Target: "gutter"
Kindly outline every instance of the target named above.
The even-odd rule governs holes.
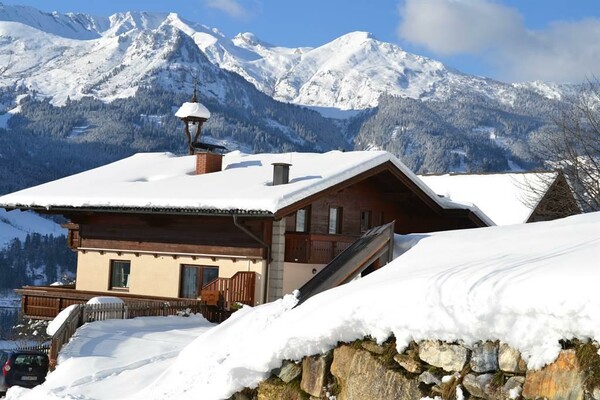
[[[266,249],[266,257],[267,263],[265,271],[264,283],[263,300],[263,304],[267,303],[267,296],[269,277],[269,270],[271,261],[270,246],[260,238],[243,225],[238,219],[239,215],[235,214],[234,213],[233,218],[234,225],[251,238],[257,242],[264,248]]]

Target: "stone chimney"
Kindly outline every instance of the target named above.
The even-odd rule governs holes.
[[[196,152],[196,174],[198,175],[222,171],[222,163],[223,155],[221,154],[210,152]]]
[[[273,186],[285,184],[289,183],[289,171],[291,164],[285,163],[273,163]]]

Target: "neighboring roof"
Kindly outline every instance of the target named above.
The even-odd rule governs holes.
[[[314,153],[246,154],[236,151],[224,155],[222,171],[200,175],[195,174],[195,156],[177,156],[170,153],[140,153],[116,162],[71,176],[0,197],[0,207],[21,208],[70,209],[68,208],[147,210],[185,210],[189,212],[214,212],[227,213],[243,211],[253,213],[273,214],[306,198],[388,162],[392,163],[429,197],[443,209],[467,209],[473,211],[484,223],[493,224],[487,217],[473,206],[459,204],[440,198],[395,157],[385,151],[367,151]],[[277,162],[291,163],[288,184],[272,186],[273,168],[271,164]]]
[[[494,221],[496,225],[506,225],[526,222],[558,175],[556,172],[531,172],[527,173],[470,174],[423,175],[419,177],[437,194],[455,202],[475,205]]]
[[[200,103],[196,102],[185,102],[177,111],[175,114],[176,117],[181,118],[187,118],[191,117],[202,118],[206,119],[210,118],[210,112],[205,106]]]

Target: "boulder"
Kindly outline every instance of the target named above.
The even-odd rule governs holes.
[[[468,350],[463,346],[455,344],[448,344],[435,341],[424,341],[419,344],[418,356],[421,360],[429,364],[443,369],[448,372],[462,371],[468,360]]]
[[[574,400],[583,400],[584,396],[583,374],[577,361],[574,350],[562,350],[556,361],[535,372],[531,370],[527,372],[522,394],[526,398],[538,398],[545,397],[549,399]]]
[[[512,347],[505,343],[501,343],[499,347],[498,354],[498,361],[499,367],[502,371],[512,373],[525,373],[527,369],[525,361],[522,358],[520,352]]]
[[[413,358],[407,355],[402,354],[398,354],[394,356],[394,360],[403,368],[408,372],[418,374],[422,372],[422,367],[420,361]]]
[[[470,362],[470,366],[473,371],[479,373],[483,373],[498,370],[498,344],[490,341],[478,344],[473,347]]]
[[[424,371],[419,377],[419,382],[423,383],[426,385],[439,385],[442,383],[441,378],[429,371]]]
[[[302,367],[295,363],[287,360],[283,362],[282,367],[274,371],[274,375],[281,379],[283,382],[288,383],[297,378],[302,372]]]
[[[336,395],[337,400],[362,400],[366,399],[391,400],[414,400],[422,397],[418,387],[418,381],[407,377],[399,371],[389,369],[371,353],[362,349],[357,349],[347,345],[342,345],[334,350],[331,372],[337,379],[340,394]]]
[[[505,399],[517,399],[521,396],[523,384],[525,380],[525,377],[517,376],[509,378],[502,388],[502,393]]]
[[[325,387],[329,368],[331,361],[331,352],[322,355],[312,356],[308,356],[303,359],[302,366],[302,377],[300,387],[304,391],[312,396],[319,397],[321,396],[323,388]]]
[[[298,388],[297,385],[289,385],[276,378],[271,378],[259,383],[257,396],[258,400],[308,400],[309,396]]]
[[[473,396],[481,398],[486,399],[494,398],[495,391],[492,385],[493,378],[494,374],[486,374],[478,375],[470,373],[465,376],[462,383],[465,390],[469,392]]]
[[[364,349],[371,352],[375,354],[382,355],[385,351],[385,347],[377,344],[377,343],[368,340],[362,342],[361,345]]]

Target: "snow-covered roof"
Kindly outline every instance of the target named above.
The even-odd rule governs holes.
[[[532,172],[528,173],[471,174],[454,174],[419,176],[434,192],[452,201],[462,203],[475,205],[494,221],[496,225],[504,225],[522,223],[527,221],[550,186],[556,180],[557,172]]]
[[[199,175],[195,174],[195,156],[176,156],[170,153],[140,153],[119,161],[94,169],[31,188],[0,197],[0,207],[30,208],[106,208],[188,210],[194,212],[245,212],[273,214],[288,206],[387,162],[391,162],[443,209],[470,209],[482,220],[489,224],[494,224],[475,207],[455,203],[439,197],[394,156],[384,151],[368,151],[313,153],[247,154],[236,151],[224,155],[222,171]],[[272,186],[273,167],[271,163],[284,162],[291,164],[288,184]]]
[[[177,111],[175,114],[176,117],[181,118],[187,118],[191,117],[202,118],[206,119],[210,118],[210,112],[205,106],[200,103],[196,102],[185,102]]]

